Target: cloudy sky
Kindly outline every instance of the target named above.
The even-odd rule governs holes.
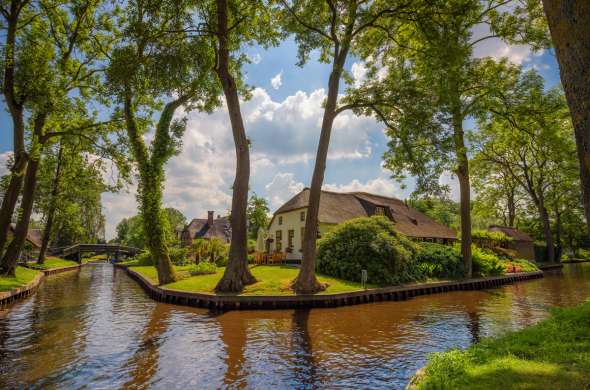
[[[273,210],[310,183],[322,116],[321,104],[325,97],[329,67],[312,59],[303,69],[296,66],[296,44],[290,40],[277,47],[266,50],[254,46],[246,51],[254,62],[246,67],[247,82],[254,87],[252,98],[241,105],[248,135],[252,142],[251,153],[251,190],[257,194],[266,197]],[[167,175],[164,200],[166,205],[180,209],[188,219],[205,216],[208,209],[224,215],[230,206],[235,154],[226,107],[222,107],[210,115],[193,112],[179,114],[188,116],[188,125],[181,154],[171,159],[166,168]],[[403,198],[407,197],[412,189],[411,180],[403,191],[381,167],[381,157],[386,148],[387,141],[380,124],[370,117],[358,117],[349,112],[337,117],[333,131],[324,188],[339,191],[360,190]],[[550,86],[560,81],[557,66],[552,52],[532,53],[526,46],[509,47],[499,41],[488,40],[477,47],[474,54],[478,56],[508,57],[513,62],[538,69]],[[116,224],[123,218],[137,214],[134,185],[117,194],[103,194],[103,206],[107,221],[107,239],[113,238]],[[3,129],[0,141],[0,160],[6,160],[12,147],[11,121],[6,111],[2,109],[0,120]],[[356,76],[362,77],[363,65],[351,58],[346,67]],[[454,179],[450,175],[440,179],[453,185]]]

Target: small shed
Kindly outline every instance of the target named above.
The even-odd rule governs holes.
[[[487,229],[492,232],[502,232],[507,236],[512,238],[512,241],[506,244],[506,247],[516,251],[519,257],[527,260],[534,261],[535,257],[534,248],[534,240],[527,234],[515,228],[511,227],[496,225],[492,225]]]

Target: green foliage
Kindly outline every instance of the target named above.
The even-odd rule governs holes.
[[[155,261],[152,256],[150,252],[147,250],[145,250],[140,253],[130,260],[136,262],[133,264],[140,266],[151,266],[155,265]]]
[[[423,198],[411,198],[409,201],[409,205],[415,208],[429,217],[442,224],[457,229],[459,226],[459,203],[445,197],[425,197]]]
[[[582,259],[586,259],[590,260],[590,249],[584,248],[578,248],[576,251],[576,257]]]
[[[196,261],[196,262],[207,261],[216,264],[220,267],[226,266],[227,265],[229,250],[229,245],[222,240],[216,237],[209,239],[198,238],[193,240],[192,249],[192,253]]]
[[[528,261],[524,259],[511,259],[511,260],[504,262],[505,270],[506,273],[521,272],[532,272],[540,270],[535,264]]]
[[[490,241],[496,244],[504,244],[509,243],[513,241],[512,237],[506,235],[505,233],[501,232],[482,230],[476,229],[478,230],[472,230],[472,239],[477,240],[483,240]]]
[[[482,277],[503,275],[505,271],[504,263],[502,261],[495,253],[487,249],[480,248],[474,245],[472,247],[473,275]]]
[[[169,254],[171,262],[175,265],[179,266],[186,265],[188,262],[188,249],[184,248],[170,247],[169,250]]]
[[[259,197],[255,194],[252,194],[248,202],[247,211],[248,229],[249,237],[254,240],[256,240],[258,233],[260,228],[266,229],[269,221],[268,215],[270,211],[267,200],[265,198]]]
[[[137,215],[132,217],[123,219],[117,224],[116,229],[117,234],[116,238],[116,242],[121,244],[139,248],[145,248],[147,243],[143,225],[143,221],[141,215]],[[186,218],[179,210],[172,208],[166,208],[163,218],[168,222],[164,224],[167,242],[168,245],[173,245],[178,244],[176,229],[185,225],[186,223]]]
[[[464,351],[455,350],[431,355],[425,369],[424,375],[413,381],[418,389],[492,389],[511,388],[534,389],[587,388],[590,384],[590,379],[587,374],[590,370],[590,334],[587,327],[590,322],[590,301],[573,308],[553,309],[550,318],[538,324],[516,332],[510,332],[500,338],[491,338],[485,339]]]
[[[7,291],[12,290],[10,289],[21,287],[27,284],[40,274],[40,272],[32,269],[21,267],[20,266],[15,268],[15,277],[10,277],[0,276],[0,292]]]
[[[414,259],[417,249],[416,245],[402,235],[395,232],[393,223],[384,217],[371,217],[369,218],[358,218],[347,221],[339,225],[324,235],[318,242],[318,257],[317,270],[323,274],[357,282],[361,281],[361,270],[367,270],[369,283],[381,285],[393,285],[415,280],[422,277]]]
[[[215,263],[211,263],[206,261],[202,262],[198,263],[200,264],[195,264],[191,265],[188,269],[189,274],[192,276],[212,274],[215,274],[217,271],[217,267]]]
[[[461,278],[464,274],[464,264],[460,254],[455,248],[451,246],[425,242],[420,244],[416,257],[416,261],[423,272],[425,277],[430,278]]]

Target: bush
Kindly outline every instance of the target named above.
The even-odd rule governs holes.
[[[576,252],[577,255],[575,256],[581,259],[590,259],[590,250],[585,248],[578,248]]]
[[[498,232],[485,230],[472,230],[472,239],[477,240],[486,240],[493,241],[500,244],[503,243],[508,243],[513,241],[513,238],[509,236],[502,232]]]
[[[257,243],[256,240],[250,239],[248,239],[247,244],[247,249],[249,254],[253,253],[256,251],[256,247]]]
[[[193,276],[211,274],[215,274],[217,270],[216,264],[205,261],[204,261],[194,265],[191,265],[188,271],[191,276]]]
[[[489,276],[503,275],[505,272],[504,262],[498,258],[498,256],[489,250],[483,249],[473,245],[472,248],[473,276],[480,276],[484,277]]]
[[[462,258],[459,252],[451,246],[425,242],[420,244],[418,252],[416,256],[416,260],[425,277],[430,278],[461,278],[464,274],[464,266]]]
[[[524,259],[514,259],[504,263],[505,273],[533,272],[540,269],[534,264]]]
[[[188,263],[188,249],[186,248],[180,248],[172,247],[170,248],[169,249],[169,254],[171,262],[175,265],[180,266],[184,265]]]
[[[421,278],[422,274],[414,259],[417,249],[416,245],[402,235],[395,232],[393,223],[384,217],[366,217],[349,220],[339,225],[327,233],[318,241],[318,271],[327,275],[357,282],[361,282],[361,273],[363,269],[367,270],[369,283],[381,285],[392,285],[412,281]]]
[[[155,265],[155,261],[153,259],[150,251],[149,250],[145,250],[140,253],[131,259],[132,260],[136,261],[136,265],[141,266],[151,266]]]

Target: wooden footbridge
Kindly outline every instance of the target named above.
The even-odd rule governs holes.
[[[134,256],[142,250],[140,249],[118,244],[76,244],[71,246],[52,249],[50,254],[60,256],[64,258],[73,258],[76,260],[80,261],[82,253],[87,253],[91,252],[97,254],[107,254],[108,256],[113,255],[114,261],[118,261],[121,254],[127,257]]]

